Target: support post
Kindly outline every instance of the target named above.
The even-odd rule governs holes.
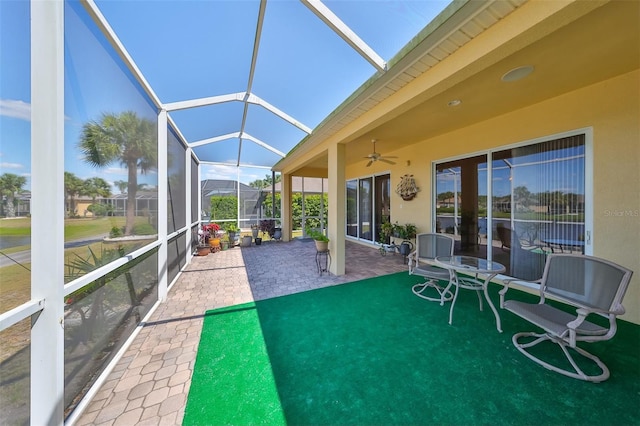
[[[167,209],[168,191],[167,142],[168,121],[167,120],[167,111],[163,109],[158,113],[158,133],[157,137],[158,161],[158,209],[157,213],[158,225],[158,238],[160,242],[158,249],[158,299],[163,302],[166,301],[168,284],[168,257],[167,226],[168,216]]]
[[[31,8],[31,214],[31,300],[45,300],[44,308],[39,315],[32,317],[31,340],[30,397],[30,423],[34,425],[62,425],[64,418],[64,199],[64,69],[64,1],[31,1]],[[40,239],[45,234],[48,242],[44,245]]]
[[[282,236],[283,241],[290,241],[292,238],[292,184],[291,175],[289,174],[282,173],[281,178],[281,205],[282,203],[281,212]]]
[[[335,275],[345,275],[345,238],[346,216],[346,193],[345,170],[345,155],[346,149],[344,144],[334,144],[329,147],[328,152],[328,233],[330,241],[329,246],[333,262],[330,266],[330,272]]]

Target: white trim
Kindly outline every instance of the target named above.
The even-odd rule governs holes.
[[[238,93],[233,93],[202,98],[174,102],[163,104],[162,108],[169,112],[177,111],[180,110],[206,106],[236,101],[243,101],[246,95],[246,92],[236,92]]]
[[[202,165],[212,165],[229,166],[239,168],[253,168],[271,170],[271,166],[265,166],[246,164],[242,164],[238,165],[234,163],[233,164],[229,163],[218,162],[206,161],[200,161],[201,166]]]
[[[252,93],[248,98],[247,102],[261,106],[272,113],[288,122],[303,131],[308,134],[312,134],[312,129],[305,125],[300,122],[276,107],[268,102]]]
[[[262,147],[280,156],[280,157],[284,157],[287,155],[268,144],[246,133],[243,133],[242,138],[249,140]]]
[[[0,331],[7,329],[21,321],[44,309],[44,302],[43,298],[38,300],[31,300],[8,311],[0,314]]]
[[[226,140],[240,137],[240,132],[235,132],[227,134],[218,136],[189,143],[188,144],[188,148],[193,148],[201,146]]]
[[[160,241],[157,240],[108,264],[94,270],[68,283],[64,287],[64,295],[65,297],[77,290],[91,283],[97,279],[110,273],[133,260],[148,253],[160,245]]]
[[[160,245],[158,249],[158,263],[157,267],[158,277],[158,299],[162,302],[166,301],[168,289],[168,240],[167,236],[168,226],[168,213],[167,209],[168,191],[168,117],[166,109],[161,109],[158,114],[157,125],[157,158],[158,164],[157,168],[158,186],[157,232]]]
[[[65,124],[64,107],[65,84],[64,77],[64,1],[31,1],[31,160],[32,197],[31,202],[31,300],[45,300],[44,309],[32,320],[30,354],[30,423],[36,425],[46,425],[62,424],[64,415],[64,220],[64,185],[64,128]],[[42,244],[37,237],[47,235],[47,244]]]
[[[327,7],[319,0],[300,0],[306,6],[327,25],[341,38],[361,55],[379,71],[386,71],[387,63],[369,46]]]

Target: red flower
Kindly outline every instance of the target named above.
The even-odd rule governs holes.
[[[203,226],[203,228],[207,231],[213,236],[217,236],[217,233],[220,229],[220,225],[216,223],[211,223],[208,225]]]

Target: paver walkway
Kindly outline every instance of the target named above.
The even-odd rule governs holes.
[[[167,301],[160,306],[141,330],[79,419],[76,425],[178,425],[182,422],[201,332],[203,315],[207,310],[279,296],[407,270],[407,266],[400,255],[381,256],[376,249],[351,242],[346,243],[346,274],[342,276],[318,275],[315,259],[315,246],[313,241],[295,240],[290,242],[267,242],[259,246],[239,247],[202,257],[194,257],[169,292]]]

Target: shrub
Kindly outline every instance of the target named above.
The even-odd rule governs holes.
[[[150,224],[146,224],[142,223],[144,224],[138,224],[134,226],[133,230],[133,234],[138,235],[152,235],[157,233],[156,229],[151,225]]]
[[[119,227],[113,226],[109,234],[110,239],[111,238],[115,238],[120,237],[123,235],[123,229]]]

